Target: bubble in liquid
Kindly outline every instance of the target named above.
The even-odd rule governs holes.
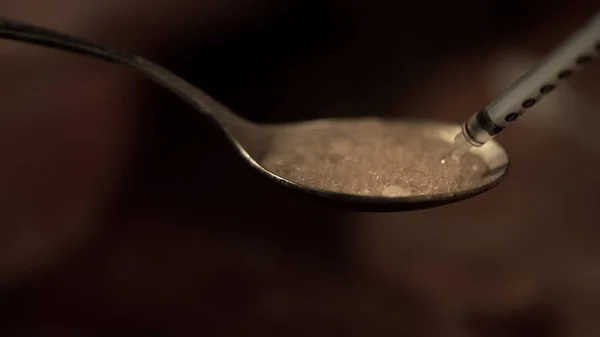
[[[355,146],[351,140],[347,138],[343,138],[339,137],[332,140],[331,147],[333,153],[341,155],[346,155],[352,152],[354,147]]]
[[[409,189],[401,187],[397,185],[391,185],[386,187],[381,191],[382,195],[382,196],[391,197],[396,197],[411,196],[413,192]]]

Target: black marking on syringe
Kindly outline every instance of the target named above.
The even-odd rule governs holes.
[[[544,94],[548,93],[554,89],[554,85],[544,85],[540,90],[541,95],[534,98],[529,98],[523,101],[521,105],[523,109],[506,115],[505,120],[507,123],[513,122],[519,118],[526,110],[534,106]]]
[[[572,70],[568,69],[559,72],[558,77],[559,80],[563,80],[567,79],[572,76],[573,72]]]
[[[487,110],[483,109],[481,111],[476,114],[476,120],[480,127],[488,133],[488,135],[493,136],[497,134],[503,130],[503,127],[498,125],[495,123],[493,121],[489,116],[489,112]]]
[[[524,111],[519,111],[521,112],[514,112],[509,114],[505,117],[505,121],[508,122],[512,122],[516,120]]]
[[[577,57],[576,64],[579,65],[581,65],[580,66],[590,62],[592,60],[592,56],[588,55],[583,55],[578,58]]]
[[[522,103],[522,107],[528,109],[526,108],[530,108],[536,104],[537,100],[538,99],[532,98],[526,100]]]
[[[504,119],[508,123],[512,122],[516,120],[524,113],[526,109],[533,107],[543,96],[551,92],[556,88],[556,84],[550,83],[544,85],[539,89],[540,95],[537,97],[529,98],[522,102],[521,106],[525,109],[510,113],[506,115]],[[590,62],[596,55],[583,54],[578,57],[575,61],[575,67],[581,67]],[[574,73],[574,69],[564,69],[557,74],[558,80],[565,80],[571,77]],[[600,52],[600,41],[595,42],[595,50]]]
[[[540,88],[540,93],[544,95],[549,93],[553,90],[554,90],[556,86],[553,84],[546,84]]]

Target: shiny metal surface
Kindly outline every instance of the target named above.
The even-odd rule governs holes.
[[[353,195],[308,187],[286,179],[264,168],[260,163],[272,140],[274,134],[278,129],[278,124],[260,125],[244,119],[237,115],[202,91],[169,71],[140,57],[109,49],[66,34],[5,19],[0,19],[0,37],[17,41],[26,42],[86,55],[108,61],[130,66],[177,95],[218,124],[232,144],[247,162],[266,177],[296,192],[348,208],[361,211],[408,211],[435,207],[463,200],[485,192],[496,186],[508,172],[509,162],[506,152],[498,143],[491,141],[480,147],[470,151],[481,158],[489,168],[481,185],[475,188],[451,193],[402,197],[393,197]],[[454,137],[462,128],[458,125],[426,120],[389,120],[394,123],[406,123],[419,126],[428,137],[435,137],[451,143]]]

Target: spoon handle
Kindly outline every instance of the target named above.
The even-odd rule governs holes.
[[[214,119],[225,128],[244,123],[249,123],[238,116],[204,92],[166,69],[141,57],[105,47],[65,33],[0,17],[0,38],[39,45],[78,54],[82,54],[107,61],[130,66],[177,95],[198,110]]]

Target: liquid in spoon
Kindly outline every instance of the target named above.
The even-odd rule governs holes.
[[[400,197],[454,193],[481,186],[488,168],[482,159],[471,153],[465,153],[459,158],[443,161],[439,160],[451,149],[452,144],[442,139],[436,134],[417,124],[398,123],[388,120],[384,121],[374,118],[311,121],[282,128],[275,136],[268,151],[260,162],[266,169],[290,181],[316,189],[368,196]]]
[[[452,144],[441,159],[441,163],[443,164],[450,161],[460,161],[470,150],[473,146],[465,138],[462,132],[459,132],[455,137]]]

